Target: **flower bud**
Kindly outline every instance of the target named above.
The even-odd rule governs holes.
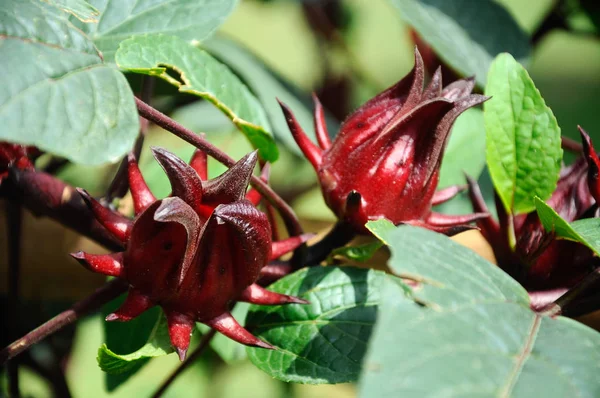
[[[423,89],[424,77],[423,62],[419,53],[415,49],[415,65],[412,71],[398,83],[367,102],[346,119],[334,141],[330,141],[325,125],[322,107],[316,98],[315,129],[320,148],[310,141],[289,109],[281,103],[289,127],[297,143],[317,172],[325,201],[338,217],[350,224],[359,232],[365,232],[364,224],[370,220],[387,218],[395,224],[406,223],[425,227],[439,232],[454,233],[465,229],[466,224],[489,215],[479,214],[460,216],[450,216],[431,212],[431,206],[452,198],[448,190],[436,194],[441,162],[453,123],[462,112],[485,101],[487,97],[471,93],[474,86],[474,79],[459,80],[443,88],[441,78],[441,70],[437,70],[428,86]],[[456,193],[461,190],[451,186],[450,191]]]
[[[246,192],[257,158],[256,152],[247,155],[222,175],[212,180],[206,180],[206,161],[204,153],[196,152],[189,165],[166,150],[154,148],[153,154],[169,178],[172,188],[172,196],[161,200],[156,200],[143,178],[134,157],[129,157],[129,183],[137,216],[132,221],[102,206],[84,191],[79,191],[99,222],[125,246],[124,252],[107,255],[93,255],[81,252],[72,255],[92,271],[121,278],[127,281],[130,287],[127,299],[117,311],[107,317],[107,321],[129,321],[155,305],[161,306],[167,318],[171,341],[182,361],[185,356],[196,321],[204,323],[230,338],[243,344],[266,348],[273,348],[254,336],[236,322],[230,313],[230,305],[236,300],[265,305],[308,302],[301,299],[268,291],[257,284],[262,269],[270,261],[296,248],[306,240],[307,236],[294,237],[278,242],[272,242],[270,224],[266,215],[255,208],[249,198],[256,202],[261,198],[255,191]]]

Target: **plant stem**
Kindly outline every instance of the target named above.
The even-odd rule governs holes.
[[[136,103],[140,115],[159,126],[198,148],[221,163],[228,167],[234,166],[235,161],[225,153],[199,135],[188,129],[154,108],[137,98]],[[296,236],[302,234],[303,232],[298,219],[291,207],[280,197],[264,182],[256,176],[252,176],[251,181],[251,185],[280,212],[290,236]]]
[[[20,258],[21,240],[22,218],[22,209],[20,205],[12,202],[7,202],[6,213],[8,237],[8,264],[9,268],[8,279],[8,306],[10,314],[9,330],[10,338],[15,338],[18,336],[19,322],[16,321],[19,317],[20,301],[19,297],[20,293]],[[20,397],[19,382],[19,365],[18,361],[11,361],[7,366],[7,370],[10,396],[16,398]]]
[[[306,265],[309,266],[317,265],[327,258],[330,252],[334,249],[344,245],[351,241],[356,235],[351,226],[343,222],[337,222],[334,226],[320,241],[313,245],[307,248]]]
[[[109,233],[103,226],[99,224],[74,188],[60,180],[46,173],[33,171],[12,169],[8,178],[3,183],[0,192],[0,196],[6,197],[11,201],[21,204],[38,216],[43,215],[51,218],[112,250],[119,251],[123,249],[120,242]]]
[[[573,305],[578,302],[577,300],[594,288],[596,288],[600,282],[600,268],[597,268],[589,274],[581,281],[553,302],[539,311],[545,315],[552,316],[556,316],[560,315],[569,316],[569,313],[577,312],[577,307]],[[600,306],[597,308],[593,308],[592,311],[600,308]]]
[[[562,138],[561,136],[561,146],[562,148],[571,152],[578,153],[582,153],[583,151],[583,147],[581,143],[567,137],[563,136]]]
[[[178,366],[175,370],[163,383],[153,396],[153,398],[161,397],[164,393],[177,377],[193,363],[204,351],[208,346],[211,340],[217,332],[213,329],[212,329],[203,336],[200,342],[198,347],[193,351],[183,363]]]
[[[127,284],[123,281],[119,279],[114,279],[98,289],[93,294],[81,301],[76,303],[69,309],[64,311],[4,348],[0,353],[0,365],[13,358],[37,343],[68,325],[72,324],[83,316],[95,311],[108,302],[123,293],[127,290]]]
[[[108,189],[104,199],[109,204],[115,198],[122,198],[127,192],[129,188],[128,173],[128,157],[125,156],[120,165]],[[150,104],[155,84],[155,78],[151,76],[143,76],[142,79],[140,97],[143,102]],[[134,157],[139,160],[143,145],[144,139],[148,129],[148,121],[144,118],[140,118],[140,131],[133,148]]]

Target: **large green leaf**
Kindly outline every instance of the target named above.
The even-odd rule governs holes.
[[[83,22],[92,23],[97,23],[98,21],[99,11],[96,9],[85,0],[41,0],[53,5],[61,9],[62,10],[71,14]]]
[[[131,148],[139,129],[139,122],[132,92],[124,76],[113,67],[103,64],[99,54],[91,41],[68,21],[68,14],[57,8],[36,0],[7,0],[0,3],[0,56],[3,68],[0,84],[3,88],[0,93],[0,139],[35,146],[79,163],[94,164],[117,160]]]
[[[200,41],[211,35],[225,20],[237,5],[237,0],[90,0],[89,2],[100,11],[101,15],[97,24],[85,24],[80,27],[89,35],[103,55],[105,60],[112,61],[119,45],[122,41],[135,35],[165,33],[179,37],[187,41]]]
[[[136,36],[121,43],[115,59],[120,68],[133,72],[157,76],[178,87],[180,92],[196,95],[212,103],[225,114],[259,151],[262,158],[271,162],[277,160],[278,152],[272,136],[268,131],[270,127],[263,108],[257,99],[241,81],[227,67],[216,60],[203,50],[197,48],[174,36],[159,35],[151,36]],[[179,74],[180,81],[167,72],[167,67]]]
[[[474,75],[481,86],[485,85],[488,68],[496,55],[502,52],[509,52],[519,59],[524,60],[528,57],[530,52],[529,39],[525,33],[506,10],[494,0],[390,0],[398,9],[403,20],[413,27],[434,50],[439,57],[464,76],[470,76]]]
[[[548,199],[556,187],[559,176],[562,154],[560,129],[551,109],[547,106],[526,70],[509,54],[504,53],[498,56],[490,69],[487,86],[485,92],[492,98],[484,104],[484,119],[486,131],[486,153],[489,170],[496,189],[506,209],[516,214],[529,212],[535,210],[534,195],[544,200]]]
[[[576,221],[570,224],[559,215],[547,204],[537,197],[535,203],[538,215],[546,231],[556,234],[557,237],[564,239],[582,243],[600,256],[600,219],[596,218],[584,219]]]
[[[483,118],[483,112],[477,108],[472,108],[460,115],[453,126],[448,144],[445,150],[440,173],[438,188],[443,188],[452,185],[466,184],[465,173],[477,179],[485,166],[485,132]],[[468,156],[464,155],[468,152]]]
[[[312,140],[316,142],[313,127],[313,104],[310,95],[292,87],[245,48],[232,41],[217,35],[202,43],[202,47],[233,69],[238,76],[240,76],[262,103],[272,124],[275,137],[279,140],[289,149],[303,157],[302,153],[292,136],[280,106],[277,99],[283,102],[292,110],[298,121]],[[339,123],[326,111],[325,118],[330,135],[335,135],[339,128]]]
[[[270,375],[283,381],[313,384],[324,383],[339,383],[355,381],[361,369],[361,364],[376,316],[379,302],[379,292],[382,282],[387,277],[383,272],[346,267],[328,266],[303,269],[278,281],[268,288],[273,291],[300,297],[310,301],[309,305],[298,304],[270,307],[253,305],[250,309],[245,324],[255,335],[275,346],[276,350],[247,348],[248,356],[255,365]]]
[[[166,317],[161,313],[145,345],[134,352],[127,354],[118,354],[109,349],[105,343],[98,349],[98,364],[103,371],[113,374],[120,374],[136,370],[149,359],[155,357],[165,355],[174,352],[170,340],[168,332]]]
[[[527,292],[504,272],[472,251],[437,233],[409,226],[396,227],[384,220],[367,224],[368,228],[390,246],[392,257],[389,264],[396,273],[409,276],[419,282],[412,292],[421,305],[407,299],[403,289],[392,283],[385,283],[378,318],[364,363],[359,397],[473,396],[490,397],[596,397],[600,395],[600,334],[576,321],[562,317],[550,318],[530,310]]]

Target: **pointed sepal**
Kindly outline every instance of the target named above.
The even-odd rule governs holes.
[[[131,232],[132,222],[123,216],[106,208],[91,196],[86,190],[77,187],[77,191],[80,195],[99,223],[105,227],[111,234],[124,244],[128,241]]]
[[[272,292],[256,284],[252,284],[243,291],[239,299],[241,301],[261,305],[267,305],[298,304],[309,304],[309,301],[296,297]]]
[[[130,288],[127,296],[120,308],[106,317],[106,321],[118,321],[125,322],[137,317],[147,310],[155,305],[148,296],[140,292],[134,288]]]
[[[164,149],[153,147],[152,151],[155,158],[164,170],[168,177],[172,188],[172,195],[180,198],[198,212],[202,213],[202,209],[203,187],[200,178],[195,170],[189,165],[172,153]]]
[[[311,141],[293,114],[290,108],[282,102],[278,100],[280,106],[283,112],[286,121],[294,139],[308,160],[317,171],[322,161],[322,150]]]
[[[175,222],[180,224],[185,228],[187,235],[186,247],[178,274],[178,282],[180,285],[191,266],[197,251],[199,236],[201,232],[201,225],[199,217],[192,207],[178,197],[171,197],[162,200],[160,205],[156,210],[154,214],[154,220],[160,222]]]
[[[96,273],[116,277],[124,277],[123,257],[123,253],[118,253],[99,255],[88,254],[81,251],[69,254],[86,268]]]
[[[596,203],[600,203],[600,160],[593,146],[593,144],[589,135],[580,125],[578,128],[582,138],[583,147],[588,166],[588,172],[587,177],[589,190],[592,196],[596,201]]]
[[[433,196],[431,200],[433,206],[435,206],[446,202],[450,200],[460,193],[467,189],[467,185],[453,185],[446,188],[436,191]]]
[[[204,185],[204,196],[203,203],[215,206],[219,204],[228,204],[242,200],[245,196],[250,180],[258,159],[257,151],[253,151],[242,158],[224,173],[214,179],[206,181]]]
[[[195,323],[193,319],[190,316],[173,311],[165,310],[165,314],[167,319],[169,335],[172,345],[179,357],[180,361],[184,361],[186,357]]]
[[[275,349],[275,347],[257,338],[240,325],[231,314],[227,312],[209,321],[203,322],[207,325],[229,338],[244,345],[270,349]]]
[[[327,130],[327,125],[326,123],[324,109],[320,101],[315,93],[312,94],[314,105],[314,127],[317,140],[319,145],[322,150],[327,150],[331,145],[331,139]]]
[[[129,185],[134,205],[135,214],[139,214],[157,200],[149,188],[141,172],[134,154],[130,153],[128,156],[128,175]]]
[[[313,234],[301,234],[303,235],[288,238],[283,240],[272,243],[271,258],[269,259],[274,260],[286,254],[291,252],[310,239],[315,235]]]

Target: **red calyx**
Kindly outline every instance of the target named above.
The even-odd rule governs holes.
[[[222,175],[212,180],[206,180],[206,155],[198,151],[193,155],[190,166],[165,149],[153,148],[153,154],[168,175],[172,188],[172,196],[158,201],[148,188],[133,156],[129,157],[129,181],[136,214],[135,219],[130,220],[104,207],[82,190],[79,191],[99,222],[124,244],[125,251],[108,255],[93,255],[81,252],[71,254],[87,268],[95,272],[122,278],[130,284],[129,295],[120,309],[106,317],[107,321],[129,321],[155,305],[161,306],[167,317],[171,342],[183,361],[185,357],[195,321],[205,323],[230,338],[243,344],[266,348],[273,348],[244,329],[229,313],[231,303],[236,300],[265,305],[308,303],[302,299],[268,291],[256,284],[263,268],[271,260],[293,250],[307,240],[308,236],[293,237],[279,242],[272,242],[270,224],[266,215],[255,208],[251,200],[258,203],[260,196],[254,190],[245,193],[257,160],[256,152],[247,155]]]
[[[513,220],[515,239],[515,249],[510,248],[509,239],[510,218],[497,196],[496,205],[498,212],[499,222],[489,219],[476,221],[482,233],[493,249],[498,265],[510,274],[529,290],[544,290],[558,288],[569,288],[590,272],[596,266],[594,256],[591,250],[576,242],[555,239],[554,234],[545,231],[536,212],[516,216]],[[595,216],[597,206],[594,199],[600,191],[600,183],[597,171],[600,163],[587,133],[580,127],[585,155],[577,159],[575,163],[562,169],[556,189],[546,203],[568,222]],[[475,180],[469,180],[469,191],[474,211],[488,211]]]
[[[423,90],[424,76],[423,62],[419,53],[415,49],[415,65],[411,73],[395,85],[368,101],[346,119],[332,144],[325,126],[322,107],[315,97],[315,129],[320,148],[310,141],[289,109],[282,103],[282,108],[291,132],[299,146],[317,172],[325,201],[338,217],[353,226],[357,232],[366,232],[364,225],[369,220],[387,218],[395,224],[405,223],[424,227],[440,232],[451,234],[467,229],[469,223],[489,215],[480,213],[464,216],[450,216],[432,212],[431,207],[451,198],[461,188],[455,187],[436,193],[442,157],[453,123],[462,112],[485,101],[487,97],[471,93],[474,86],[473,79],[459,80],[442,89],[441,70],[437,70],[428,86]]]

